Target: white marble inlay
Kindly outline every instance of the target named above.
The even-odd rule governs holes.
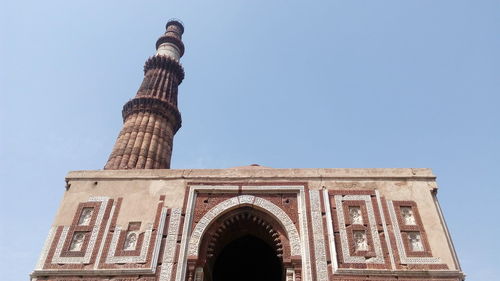
[[[111,226],[112,221],[116,214],[115,213],[115,209],[117,205],[117,201],[114,201],[114,202],[111,208],[110,215],[106,224],[106,225],[104,233],[103,240],[105,236],[106,238],[108,234]],[[97,256],[95,260],[98,262],[94,263],[94,270],[98,270],[103,252],[104,251],[105,243],[100,243],[100,246],[98,251]]]
[[[87,226],[90,224],[93,212],[93,208],[83,208],[81,214],[80,219],[79,217],[78,225],[83,226]]]
[[[291,245],[291,255],[300,255],[300,240],[298,232],[292,221],[283,210],[268,200],[259,197],[244,195],[243,196],[239,196],[228,199],[220,203],[208,211],[200,220],[196,225],[189,240],[188,255],[197,257],[201,239],[206,230],[212,222],[215,219],[224,213],[228,211],[244,205],[248,205],[248,203],[239,203],[242,202],[253,202],[253,206],[257,207],[264,210],[271,215],[276,218],[285,229]]]
[[[302,263],[302,276],[301,280],[306,281],[313,281],[312,274],[311,255],[309,245],[309,233],[308,235],[309,230],[308,221],[306,216],[307,212],[306,203],[305,192],[303,187],[299,187],[299,196],[297,197],[298,201],[298,210],[300,227],[301,235],[301,245],[302,249],[301,253],[303,262]]]
[[[35,270],[42,270],[44,264],[46,260],[48,253],[50,249],[50,245],[51,245],[54,238],[55,233],[57,228],[55,227],[51,227],[49,231],[48,235],[46,239],[40,256],[36,265]]]
[[[158,55],[167,56],[172,58],[177,61],[179,61],[180,57],[180,51],[175,44],[174,44],[168,42],[161,44],[158,48],[156,54]]]
[[[388,209],[392,224],[394,231],[394,235],[396,239],[396,243],[401,263],[404,264],[432,264],[441,263],[440,258],[428,257],[408,257],[404,245],[403,240],[400,229],[395,210],[394,202],[390,200],[388,202]]]
[[[340,243],[341,241],[342,252],[343,258],[345,263],[368,263],[381,264],[385,263],[380,239],[377,227],[372,201],[370,195],[335,195],[334,197],[337,208],[337,215],[339,223]],[[363,256],[351,256],[349,250],[349,242],[348,242],[346,225],[344,211],[342,207],[343,205],[343,201],[352,201],[365,201],[368,218],[368,227],[372,238],[374,251],[376,256],[367,259]]]
[[[332,214],[328,190],[324,189],[323,192],[323,196],[325,207],[326,213],[326,217],[328,236],[328,242],[330,246],[329,248],[330,250],[330,257],[332,261],[332,273],[335,273],[338,268],[337,253],[335,244],[335,240],[333,228],[333,223]]]
[[[327,266],[325,244],[322,214],[321,209],[320,195],[318,190],[309,190],[311,205],[310,203],[311,211],[312,225],[314,244],[315,256],[316,260],[315,261],[318,281],[328,281],[328,270]]]
[[[170,281],[171,279],[174,262],[175,253],[177,242],[177,237],[179,232],[181,215],[182,211],[179,209],[172,209],[171,212],[170,222],[168,227],[167,236],[165,244],[165,248],[163,256],[161,269],[159,281]]]
[[[369,251],[368,244],[366,233],[365,231],[353,231],[354,246],[356,251]]]
[[[383,227],[384,233],[387,234],[383,236],[385,236],[386,246],[387,246],[390,259],[391,263],[391,267],[394,271],[396,268],[393,253],[393,252],[390,240],[388,233],[388,229],[386,221],[384,212],[382,211],[380,213],[381,220]],[[375,190],[376,197],[379,210],[384,210],[383,209],[381,198],[378,190]]]
[[[349,208],[349,212],[350,220],[352,224],[363,224],[363,220],[361,210],[362,209],[358,206],[350,206]]]
[[[412,208],[410,207],[402,207],[400,208],[402,217],[405,224],[406,225],[416,225],[416,223]]]
[[[123,263],[145,263],[147,260],[147,254],[150,247],[154,247],[153,250],[153,260],[152,265],[153,271],[155,267],[154,265],[159,251],[159,247],[161,242],[161,237],[163,234],[163,227],[166,215],[166,208],[162,208],[160,217],[160,221],[154,241],[153,240],[154,245],[150,245],[151,243],[151,238],[153,230],[153,224],[147,224],[140,253],[138,256],[115,256],[118,245],[119,238],[122,231],[122,226],[116,226],[112,239],[110,246],[110,249],[106,258],[106,263],[110,264]]]
[[[413,252],[414,251],[424,251],[423,242],[422,244],[421,236],[419,232],[407,232],[408,236],[409,244]]]
[[[302,281],[312,281],[310,257],[310,253],[308,245],[309,241],[307,230],[307,223],[305,201],[304,187],[299,185],[281,186],[243,186],[241,187],[233,185],[232,186],[224,185],[215,186],[211,185],[200,185],[196,186],[191,186],[186,207],[186,215],[183,228],[180,249],[179,259],[177,263],[177,268],[175,280],[178,281],[183,281],[186,276],[186,269],[188,253],[191,246],[190,235],[191,230],[190,226],[191,226],[194,209],[194,203],[198,192],[207,191],[205,192],[224,193],[236,193],[241,190],[248,192],[253,192],[257,191],[287,193],[298,193],[298,210],[300,227],[299,246],[300,250],[299,254],[302,258],[302,271],[303,275]]]
[[[254,206],[258,207],[264,210],[269,214],[275,217],[280,224],[284,227],[287,235],[290,242],[291,251],[291,255],[300,255],[301,251],[300,241],[300,237],[298,232],[293,222],[285,212],[281,208],[269,201],[260,197],[255,197]]]
[[[85,233],[83,232],[75,232],[72,239],[69,250],[72,251],[81,251],[85,237]]]
[[[161,241],[163,228],[165,222],[166,208],[163,208],[158,229],[158,234],[154,242],[153,254],[151,266],[147,268],[139,268],[135,267],[115,269],[108,269],[98,268],[98,263],[96,262],[92,270],[87,269],[83,270],[77,269],[71,270],[72,274],[111,274],[111,273],[120,275],[127,274],[154,274],[156,270],[157,261],[159,253]],[[89,249],[96,243],[93,241],[92,234],[96,232],[91,231],[88,247],[84,257],[60,257],[64,242],[69,234],[69,226],[65,226],[62,230],[60,238],[57,243],[55,253],[51,263],[70,264],[90,263],[85,260],[90,259],[90,255],[93,251]],[[88,200],[91,202],[106,200],[101,206],[96,221],[96,226],[101,224],[97,222],[102,222],[102,216],[104,212],[100,213],[105,210],[109,198],[103,197],[92,197]],[[47,255],[42,252],[42,255],[39,260],[40,266],[36,267],[34,273],[39,274],[43,272],[44,276],[47,274],[42,267]],[[111,210],[111,215],[106,224],[104,235],[108,233],[110,224],[114,214],[114,205]],[[56,233],[57,227],[53,227],[46,241],[52,241]],[[95,261],[99,261],[103,251],[103,244],[102,242]],[[47,252],[50,247],[51,243],[47,245]],[[178,221],[176,225],[180,225]]]
[[[152,232],[153,224],[148,224],[145,231],[143,243],[139,256],[115,256],[116,251],[118,246],[119,237],[122,231],[122,227],[116,226],[110,245],[110,249],[106,258],[106,263],[110,264],[117,263],[144,263],[146,260],[147,250],[149,249]]]
[[[63,246],[68,234],[69,226],[64,227],[59,240],[57,244],[55,252],[51,262],[59,264],[89,264],[94,248],[101,225],[103,221],[104,214],[108,203],[109,197],[90,197],[87,202],[101,202],[100,207],[98,211],[97,218],[94,227],[92,228],[87,248],[83,257],[61,257],[62,250]]]
[[[129,231],[127,234],[124,245],[123,250],[127,251],[131,251],[136,249],[137,243],[137,236],[138,234],[134,231]]]

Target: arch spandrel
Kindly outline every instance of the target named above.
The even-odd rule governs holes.
[[[240,207],[249,206],[254,207],[268,214],[272,217],[283,227],[290,242],[290,251],[292,256],[301,256],[300,238],[299,233],[293,222],[287,214],[279,207],[273,203],[263,198],[250,195],[241,195],[226,200],[220,203],[211,209],[202,217],[193,230],[189,240],[188,249],[188,255],[193,257],[198,255],[201,243],[201,239],[212,222],[223,214]]]

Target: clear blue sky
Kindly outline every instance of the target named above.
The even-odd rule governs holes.
[[[134,96],[143,78],[142,67],[145,60],[154,53],[155,40],[163,33],[166,21],[173,16],[185,22],[186,53],[182,60],[187,75],[178,94],[184,124],[175,139],[172,168],[223,168],[254,163],[274,167],[339,167],[430,167],[438,177],[439,197],[464,270],[471,280],[496,280],[500,275],[499,256],[500,154],[500,0],[339,1],[18,1],[1,2],[0,23],[0,186],[0,271],[4,280],[25,280],[33,268],[64,191],[64,177],[69,170],[102,169],[122,125],[121,108],[126,101]]]

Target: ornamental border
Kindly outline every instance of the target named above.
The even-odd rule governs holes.
[[[399,256],[400,262],[403,264],[422,264],[426,265],[431,264],[437,264],[441,263],[441,259],[434,257],[408,257],[406,253],[404,244],[399,225],[398,220],[394,206],[394,202],[391,200],[387,200],[388,209],[394,231],[393,232],[395,238]]]
[[[334,197],[337,208],[336,209],[339,227],[340,239],[344,263],[362,263],[385,264],[385,262],[380,238],[378,233],[377,224],[373,207],[373,203],[370,195],[335,195]],[[345,217],[343,207],[343,201],[358,201],[365,201],[365,204],[368,215],[369,230],[370,230],[373,241],[373,245],[375,256],[369,259],[359,256],[351,256],[349,250],[349,245],[345,221]]]
[[[318,281],[328,281],[328,268],[326,257],[326,246],[324,236],[324,230],[321,207],[320,192],[319,190],[309,190],[312,224],[313,235],[314,243],[315,259],[316,271],[316,277]]]
[[[217,193],[229,193],[254,192],[270,192],[293,193],[297,194],[298,215],[300,233],[299,237],[300,249],[300,254],[302,257],[303,281],[312,281],[312,277],[310,255],[308,231],[305,196],[304,185],[281,185],[278,183],[271,185],[268,183],[264,185],[254,185],[230,183],[227,185],[212,185],[200,183],[193,183],[189,188],[185,203],[185,219],[184,221],[182,235],[175,280],[180,281],[184,280],[186,275],[188,258],[192,258],[187,254],[193,251],[189,249],[189,239],[191,236],[192,227],[191,227],[196,194],[201,191],[205,191]],[[236,196],[225,201],[237,198]],[[255,199],[259,199],[260,197],[255,196]]]
[[[61,254],[63,251],[63,247],[67,239],[67,236],[71,226],[67,226],[63,227],[62,233],[60,238],[57,244],[54,255],[51,261],[52,264],[89,264],[91,259],[102,223],[104,218],[105,212],[107,208],[109,197],[90,197],[87,202],[101,202],[98,212],[95,224],[92,228],[90,237],[88,240],[88,245],[86,248],[85,255],[82,257],[62,257]]]

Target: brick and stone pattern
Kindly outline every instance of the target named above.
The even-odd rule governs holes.
[[[209,273],[218,255],[235,233],[242,229],[270,245],[283,266],[286,281],[381,280],[404,280],[461,281],[463,277],[435,198],[435,178],[427,171],[336,169],[275,169],[254,167],[216,170],[112,170],[71,172],[67,179],[68,188],[33,275],[32,280],[94,280],[193,281],[210,279]]]
[[[109,169],[169,169],[170,165],[174,135],[181,126],[181,116],[177,106],[178,87],[184,77],[184,70],[178,61],[185,51],[182,41],[183,26],[179,21],[170,21],[167,25],[165,34],[159,38],[156,45],[157,53],[146,61],[144,68],[144,79],[135,97],[124,105],[122,113],[124,124],[115,144],[108,161],[104,168]]]

